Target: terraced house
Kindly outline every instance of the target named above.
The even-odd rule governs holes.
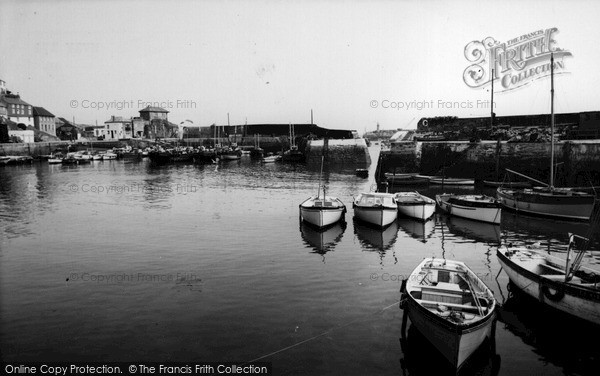
[[[35,107],[34,105],[33,110],[34,125],[37,130],[47,133],[51,135],[56,136],[56,132],[55,115],[54,115],[42,107]]]

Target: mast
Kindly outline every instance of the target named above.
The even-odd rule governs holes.
[[[317,195],[317,199],[319,198],[321,187],[321,183],[323,171],[324,156],[322,155],[321,163],[321,167],[319,179],[319,183]],[[323,200],[325,200],[325,191],[324,194]]]
[[[549,186],[552,191],[554,188],[554,124],[554,120],[555,122],[554,115],[554,82],[553,78],[554,68],[554,62],[553,53],[551,53],[551,143],[550,176],[550,182]]]
[[[490,119],[491,123],[491,127],[493,127],[494,123],[494,104],[493,100],[494,90],[494,83],[493,85],[494,79],[494,69],[492,69],[491,89],[491,115]]]

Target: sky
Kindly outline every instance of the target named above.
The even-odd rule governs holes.
[[[490,117],[490,85],[474,88],[466,84],[462,74],[471,64],[464,55],[467,44],[490,37],[502,44],[538,30],[557,29],[553,34],[554,46],[572,53],[555,78],[555,113],[600,110],[597,91],[600,85],[599,23],[600,1],[480,1],[346,1],[336,0],[314,1],[142,1],[138,0],[72,1],[22,1],[0,0],[0,79],[26,102],[78,123],[103,124],[111,115],[130,117],[149,104],[169,109],[169,121],[179,124],[187,119],[200,126],[216,124],[237,124],[282,123],[310,123],[312,109],[315,124],[334,129],[374,130],[379,122],[381,129],[414,129],[419,118],[437,116]],[[498,80],[493,91],[496,116],[550,113],[550,78],[545,76],[513,90],[504,91]]]

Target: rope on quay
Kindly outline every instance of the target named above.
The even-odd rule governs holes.
[[[357,318],[337,327],[332,328],[326,331],[314,336],[291,345],[254,359],[249,361],[243,364],[252,363],[271,356],[288,350],[323,336],[334,331],[348,326],[356,322],[363,320],[365,318]],[[390,308],[399,304],[399,301],[397,301],[392,304],[372,313],[371,315],[376,315],[381,313]]]

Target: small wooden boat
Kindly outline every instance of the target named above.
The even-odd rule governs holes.
[[[434,214],[436,207],[436,201],[426,196],[424,196],[417,192],[399,192],[394,195],[396,201],[399,213],[409,217],[424,221],[428,219]]]
[[[102,155],[103,160],[112,160],[117,158],[117,154],[113,152],[109,151],[108,151],[103,154]]]
[[[420,263],[403,283],[402,290],[401,307],[409,317],[411,322],[440,352],[454,367],[460,368],[463,364],[487,339],[491,339],[493,334],[493,325],[496,318],[495,310],[496,301],[490,289],[463,262],[441,259],[426,258]]]
[[[429,184],[446,185],[460,186],[465,185],[474,185],[475,181],[472,179],[455,178],[439,177],[431,177],[429,180]]]
[[[354,215],[356,218],[372,225],[380,227],[386,227],[396,220],[398,210],[394,195],[389,193],[381,193],[372,192],[368,193],[362,193],[356,197],[353,203]]]
[[[272,156],[267,156],[261,159],[261,162],[264,163],[273,163],[281,160],[281,156],[277,155],[270,155]]]
[[[355,172],[356,176],[364,178],[367,178],[368,176],[368,169],[356,169]]]
[[[317,195],[310,197],[299,205],[301,220],[318,228],[324,228],[332,225],[340,221],[346,212],[346,208],[342,201],[336,197],[331,197],[326,195],[326,187],[321,183],[321,179],[323,168],[323,158],[322,156],[321,171]]]
[[[64,165],[72,165],[80,163],[78,159],[73,157],[74,156],[67,156],[61,160],[61,163]]]
[[[574,239],[579,236],[571,234],[566,260],[552,256],[544,252],[526,248],[507,249],[497,249],[497,256],[502,268],[509,277],[510,281],[525,293],[537,300],[542,304],[600,326],[600,272],[581,266],[585,251],[576,253],[574,260],[570,260],[572,251]]]
[[[323,196],[310,197],[299,205],[300,211],[300,216],[302,220],[318,228],[324,228],[332,225],[340,221],[346,211],[346,208],[342,201],[337,197],[325,196],[325,192],[323,192]]]
[[[48,162],[48,164],[60,164],[62,163],[63,155],[59,153],[57,154],[51,154],[47,160]]]
[[[237,149],[229,149],[222,151],[219,156],[221,160],[226,161],[236,160],[240,160],[241,158],[241,150]]]
[[[405,173],[397,174],[385,173],[386,181],[393,185],[416,185],[429,184],[429,177],[420,175],[417,173]]]
[[[531,187],[531,183],[524,181],[494,181],[484,180],[483,182],[485,186],[495,187],[516,188],[527,188]]]
[[[501,220],[501,205],[495,198],[483,195],[466,195],[442,194],[436,196],[436,202],[441,209],[452,215],[469,219],[499,224]]]

